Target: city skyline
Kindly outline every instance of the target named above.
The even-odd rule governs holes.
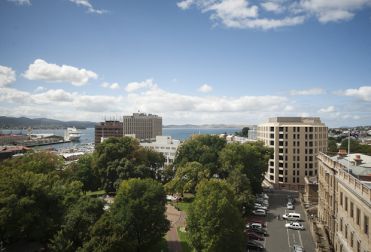
[[[137,111],[156,114],[163,117],[164,124],[214,124],[218,123],[237,124],[260,124],[275,116],[318,116],[328,127],[370,125],[371,111],[371,2],[367,0],[351,1],[308,0],[304,1],[288,0],[253,1],[241,0],[214,0],[118,1],[60,0],[56,1],[34,0],[8,0],[0,2],[0,26],[3,34],[0,43],[0,114],[7,116],[45,117],[62,120],[79,120],[102,121],[103,117],[127,115]]]

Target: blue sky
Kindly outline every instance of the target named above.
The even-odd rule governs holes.
[[[330,127],[346,125],[371,125],[371,0],[269,0],[265,1],[241,0],[76,0],[1,0],[0,5],[0,115],[38,117],[45,117],[63,120],[85,120],[100,121],[105,117],[119,116],[138,111],[163,115],[164,124],[206,123],[258,124],[273,116],[319,116]]]

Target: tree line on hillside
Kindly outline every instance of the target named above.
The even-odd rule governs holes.
[[[343,139],[339,142],[336,138],[330,137],[329,136],[328,143],[328,153],[333,155],[337,153],[339,149],[339,148],[344,149],[348,152],[348,139]],[[350,139],[350,152],[353,153],[359,153],[367,155],[371,155],[371,147],[370,145],[362,144],[359,140],[355,139]],[[340,145],[340,147],[338,147],[338,142]]]
[[[234,251],[239,251],[244,246],[243,225],[242,217],[251,210],[255,194],[261,192],[261,185],[267,166],[268,158],[272,155],[272,151],[259,142],[244,144],[227,144],[225,140],[216,136],[200,135],[184,142],[178,150],[174,164],[170,166],[164,166],[164,158],[161,153],[141,147],[137,140],[128,137],[108,139],[96,146],[94,153],[85,155],[76,162],[66,166],[58,156],[50,153],[32,153],[0,163],[0,240],[7,246],[24,243],[36,242],[50,251],[159,251],[159,246],[169,228],[169,223],[165,215],[165,192],[182,194],[187,192],[196,194],[187,219],[190,240],[196,251],[221,251],[228,246]],[[108,211],[104,211],[102,199],[90,196],[89,191],[103,190],[108,193],[116,196],[114,202]]]

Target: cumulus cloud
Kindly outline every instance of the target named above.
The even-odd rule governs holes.
[[[84,69],[80,69],[69,65],[64,65],[60,66],[56,64],[48,63],[41,59],[35,59],[34,63],[30,64],[27,70],[23,75],[26,78],[30,80],[43,80],[49,82],[67,82],[72,84],[76,86],[81,86],[87,83],[91,79],[97,79],[98,75],[92,71]]]
[[[319,111],[321,113],[332,113],[336,111],[336,110],[334,106],[329,106],[325,108],[321,108]]]
[[[280,96],[242,96],[236,97],[214,96],[199,96],[185,95],[167,91],[162,89],[151,79],[143,81],[130,83],[136,83],[136,85],[128,85],[131,89],[127,94],[115,95],[110,96],[106,95],[91,95],[75,92],[71,92],[61,89],[52,89],[35,93],[22,91],[10,88],[0,88],[0,111],[6,113],[13,111],[15,115],[21,113],[20,106],[25,111],[31,111],[30,107],[36,111],[46,111],[42,116],[49,116],[55,118],[56,114],[62,115],[74,111],[72,113],[91,117],[83,119],[92,120],[95,118],[102,118],[105,114],[116,113],[130,114],[138,110],[165,116],[167,121],[185,123],[188,119],[192,122],[200,122],[204,120],[209,123],[226,122],[225,120],[240,121],[245,121],[248,115],[255,114],[255,120],[257,115],[264,117],[290,108],[288,98]],[[47,111],[45,108],[53,107],[53,110]]]
[[[193,4],[194,0],[184,0],[182,1],[177,3],[177,6],[182,9],[185,10],[189,8],[191,8],[189,7]]]
[[[10,2],[17,3],[15,4],[22,5],[31,5],[31,1],[29,0],[7,0]]]
[[[107,11],[102,9],[98,9],[94,8],[92,4],[91,5],[90,0],[70,0],[70,2],[74,3],[79,6],[85,7],[89,13],[102,14],[106,13]]]
[[[0,65],[0,87],[4,87],[7,86],[13,82],[16,81],[16,76],[15,72],[12,68]]]
[[[177,3],[178,7],[183,10],[187,10],[193,5],[203,13],[210,13],[210,19],[227,27],[236,28],[248,28],[271,29],[288,26],[298,25],[303,23],[307,20],[312,17],[316,18],[319,22],[323,23],[345,21],[352,19],[358,10],[371,7],[371,0],[282,0],[268,0],[256,5],[252,4],[250,0],[183,0]],[[265,10],[265,12],[260,11]]]
[[[208,93],[212,91],[213,90],[212,86],[211,86],[207,84],[203,84],[203,85],[199,87],[198,91],[205,93]]]
[[[102,87],[111,89],[116,90],[114,89],[119,89],[120,87],[121,86],[117,83],[116,82],[111,84],[112,83],[104,82],[101,84]]]
[[[317,95],[321,95],[327,93],[321,88],[310,88],[312,89],[298,90],[292,90],[290,91],[290,95],[295,96],[302,96]]]
[[[269,2],[265,2],[261,3],[261,6],[267,11],[276,13],[280,13],[284,11],[284,7],[280,4],[282,3],[270,1]]]
[[[147,79],[147,80],[139,82],[132,82],[128,84],[127,85],[125,88],[126,91],[130,93],[130,92],[134,92],[138,90],[145,89],[157,88],[157,84],[154,83],[153,79]]]
[[[348,89],[344,91],[338,91],[337,93],[340,95],[355,97],[356,97],[364,101],[370,102],[371,100],[371,86],[363,86],[356,89]]]

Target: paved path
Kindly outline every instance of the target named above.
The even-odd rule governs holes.
[[[180,240],[177,233],[177,227],[184,226],[185,222],[185,214],[182,212],[175,209],[173,205],[167,204],[166,207],[166,212],[167,218],[170,222],[171,226],[170,229],[166,235],[166,239],[168,243],[168,247],[170,252],[182,252],[182,248],[181,245]]]

